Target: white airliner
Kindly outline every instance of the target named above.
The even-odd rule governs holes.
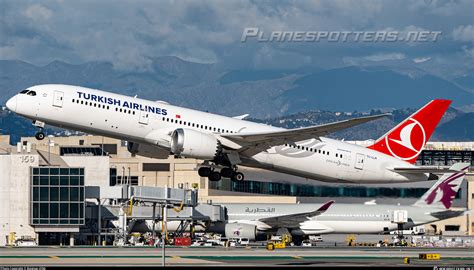
[[[214,224],[209,230],[223,234],[227,237],[235,237],[255,239],[259,236],[265,237],[267,233],[272,233],[284,227],[294,235],[315,235],[333,233],[353,233],[362,234],[366,233],[377,234],[402,229],[406,230],[413,227],[466,214],[466,210],[450,210],[454,198],[459,190],[470,163],[457,163],[450,168],[456,173],[446,173],[417,201],[412,205],[352,204],[339,204],[332,201],[322,204],[252,204],[248,203],[222,204],[226,209],[227,222]]]
[[[447,172],[434,169],[420,168],[413,165],[451,101],[447,100],[433,100],[394,128],[369,147],[364,147],[327,138],[321,136],[386,116],[382,115],[369,116],[304,128],[285,129],[243,120],[246,116],[228,117],[170,105],[161,101],[151,101],[78,86],[50,84],[29,87],[8,100],[6,105],[11,111],[33,120],[33,124],[39,127],[36,139],[44,139],[43,127],[47,124],[128,141],[129,151],[136,154],[157,158],[167,158],[170,152],[176,156],[204,160],[198,171],[200,177],[207,177],[212,181],[218,181],[223,177],[228,177],[235,181],[242,181],[244,177],[237,166],[246,166],[266,169],[317,180],[335,182],[370,183],[389,183],[428,180],[432,172]]]

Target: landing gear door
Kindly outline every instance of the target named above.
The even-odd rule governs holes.
[[[357,153],[356,156],[355,164],[355,168],[358,169],[362,170],[364,166],[365,155],[363,154]]]
[[[149,122],[149,113],[145,111],[140,111],[139,119],[139,123],[142,124],[147,125]]]
[[[63,106],[64,93],[60,91],[54,91],[53,104],[53,106],[62,108],[61,107]]]

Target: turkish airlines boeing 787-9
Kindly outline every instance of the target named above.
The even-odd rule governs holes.
[[[128,148],[132,153],[157,158],[167,158],[171,152],[174,156],[205,160],[198,170],[199,175],[213,181],[218,181],[223,177],[228,177],[235,181],[244,181],[244,175],[238,171],[238,166],[246,166],[266,169],[317,180],[333,182],[368,183],[390,183],[428,180],[433,173],[444,173],[453,171],[415,167],[414,162],[452,101],[439,99],[431,101],[376,141],[372,146],[365,147],[323,137],[331,133],[387,116],[386,114],[363,117],[309,127],[293,129],[285,129],[243,120],[244,116],[228,117],[171,105],[165,102],[151,101],[78,86],[50,84],[32,86],[16,95],[7,101],[6,105],[11,111],[30,119],[40,129],[36,136],[39,140],[44,139],[43,126],[47,124],[120,139],[128,141]]]

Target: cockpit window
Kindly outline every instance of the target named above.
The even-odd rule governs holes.
[[[36,96],[36,92],[34,91],[30,91],[26,94],[32,96]]]
[[[24,94],[28,92],[30,90],[24,90],[19,93],[20,94]]]

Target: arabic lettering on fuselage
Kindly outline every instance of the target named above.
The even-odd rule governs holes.
[[[266,208],[256,208],[250,209],[248,206],[245,210],[245,212],[252,213],[266,213],[271,212],[269,213],[275,212],[275,208],[271,208],[269,207],[265,209]]]
[[[125,108],[153,113],[161,115],[168,115],[167,110],[157,107],[145,105],[129,101],[122,101],[122,100],[109,97],[90,94],[82,92],[77,92],[80,99],[88,100],[90,101],[107,104]]]

